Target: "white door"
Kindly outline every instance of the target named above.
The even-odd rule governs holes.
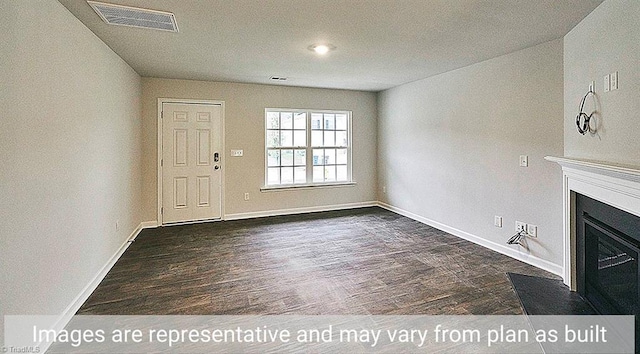
[[[161,212],[163,224],[213,219],[219,219],[221,215],[221,136],[222,106],[217,104],[165,103],[162,102],[162,159],[161,163],[162,173],[162,208]]]

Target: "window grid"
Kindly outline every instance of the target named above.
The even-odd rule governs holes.
[[[267,185],[297,184],[306,183],[307,179],[306,164],[306,152],[307,140],[306,127],[307,125],[306,112],[284,111],[268,111],[266,115],[266,125],[267,164]]]
[[[309,185],[331,183],[350,182],[350,149],[349,142],[350,112],[266,109],[266,171],[265,186]]]
[[[324,113],[314,112],[311,115],[311,127],[312,133],[311,146],[313,150],[313,174],[312,181],[317,183],[326,182],[344,182],[348,181],[348,159],[346,158],[348,151],[348,131],[347,129],[348,117],[346,113],[338,113],[328,112]]]

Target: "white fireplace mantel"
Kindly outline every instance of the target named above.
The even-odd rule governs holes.
[[[572,192],[579,193],[635,215],[640,216],[640,167],[583,159],[548,156],[544,159],[561,164],[563,171],[563,208],[564,212],[563,221],[564,227],[563,248],[564,252],[563,269],[563,276],[565,284],[569,285],[572,290],[576,290],[576,270],[575,223],[575,201]]]

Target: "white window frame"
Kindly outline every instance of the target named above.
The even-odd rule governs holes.
[[[266,191],[275,190],[273,191],[292,189],[326,187],[351,186],[356,184],[353,179],[352,172],[352,112],[345,110],[302,109],[280,108],[266,108],[264,114],[264,141],[263,145],[264,151],[264,183],[261,190]],[[306,183],[268,185],[268,150],[271,148],[267,146],[268,137],[267,116],[269,112],[290,112],[294,114],[299,113],[306,113],[306,141],[307,143],[305,147],[280,147],[280,149],[306,149]],[[313,154],[312,135],[311,118],[313,113],[328,114],[345,114],[347,117],[347,181],[313,182]],[[336,146],[326,147],[314,147],[317,148],[346,148]]]

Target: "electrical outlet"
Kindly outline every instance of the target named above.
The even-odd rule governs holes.
[[[249,198],[249,193],[244,193],[244,200],[247,201],[251,198]]]
[[[528,236],[533,237],[537,237],[537,225],[527,224],[527,232]]]
[[[385,195],[386,193],[386,186],[383,186],[382,189],[382,191]]]
[[[234,157],[242,157],[243,155],[243,150],[231,150],[231,156]]]
[[[519,160],[519,166],[522,167],[527,167],[528,165],[528,156],[526,155],[520,155]]]
[[[495,227],[502,228],[503,224],[503,220],[501,216],[494,216],[494,225]]]
[[[527,229],[527,224],[523,222],[517,221],[516,222],[516,232],[525,231],[526,233]]]

